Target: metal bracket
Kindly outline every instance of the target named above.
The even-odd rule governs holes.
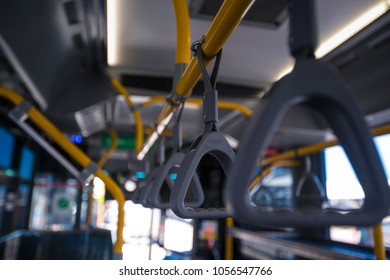
[[[176,123],[173,128],[173,140],[172,138],[173,145],[172,145],[178,152],[182,146],[182,128],[180,124],[181,123]]]
[[[15,119],[22,121],[25,121],[28,117],[28,112],[33,106],[28,101],[24,100],[19,104],[19,105],[15,107],[9,112],[9,116],[11,116]]]
[[[181,104],[185,102],[186,98],[187,97],[182,96],[177,94],[176,89],[177,84],[184,72],[187,66],[187,64],[183,63],[178,63],[174,66],[173,85],[172,90],[167,99],[168,102],[172,102],[177,105],[177,104]]]
[[[95,162],[91,162],[90,164],[79,173],[78,179],[85,184],[88,184],[94,177],[97,170],[99,169],[96,163]]]

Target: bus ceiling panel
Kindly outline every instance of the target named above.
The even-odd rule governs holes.
[[[81,72],[95,66],[98,46],[102,46],[103,36],[98,39],[97,34],[103,34],[101,30],[90,29],[91,23],[91,16],[87,20],[84,16],[93,13],[87,9],[102,7],[95,1],[93,6],[91,1],[60,1],[44,0],[35,2],[26,0],[17,0],[13,1],[0,1],[0,46],[13,66],[20,76],[41,108],[46,109],[56,100],[66,84]]]
[[[360,108],[366,115],[376,113],[384,110],[390,107],[390,97],[389,93],[390,85],[390,28],[390,11],[382,17],[381,26],[365,36],[358,42],[351,42],[347,49],[330,58],[329,62],[335,66],[353,91]],[[373,25],[372,29],[376,28]],[[390,118],[386,120],[389,122]]]
[[[137,93],[145,89],[145,95],[166,95],[172,90],[172,76],[166,77],[159,75],[149,74],[137,74],[137,75],[124,72],[120,73],[122,84],[135,90]],[[267,90],[263,87],[253,86],[246,86],[234,84],[234,79],[230,79],[225,81],[219,79],[218,85],[218,89],[221,99],[230,98],[239,98],[241,99],[246,98],[257,99]],[[192,96],[201,96],[203,93],[203,82],[199,81],[192,90]]]
[[[308,145],[334,139],[334,136],[328,125],[322,116],[316,112],[304,106],[297,106],[292,108],[287,112],[280,125],[277,129],[270,142],[269,147],[276,148],[282,150],[290,149],[299,146]],[[230,126],[225,128],[225,126],[221,127],[222,132],[231,136],[240,141],[248,125],[248,119],[237,119],[236,121],[232,121]]]
[[[115,91],[111,86],[108,79],[107,79],[102,75],[97,75],[93,73],[84,71],[73,76],[60,90],[56,99],[52,101],[48,111],[59,112],[57,113],[68,112],[75,112],[83,109],[87,107],[106,100],[115,95]]]
[[[175,48],[176,33],[172,3],[168,1],[163,1],[157,5],[151,1],[135,0],[131,1],[117,0],[107,2],[109,9],[115,17],[116,21],[110,21],[110,15],[108,15],[108,38],[113,39],[108,42],[108,53],[113,58],[108,65],[113,68],[119,67],[124,72],[129,71],[135,74],[139,71],[145,75],[151,73],[165,76],[173,74],[173,68]],[[275,27],[258,24],[247,24],[244,19],[229,39],[224,48],[224,57],[221,64],[220,75],[220,81],[229,81],[233,84],[260,87],[269,86],[280,74],[284,68],[292,63],[287,49],[286,42],[288,27],[288,20],[283,20]],[[362,0],[329,0],[325,1],[317,0],[318,28],[319,42],[323,42],[338,31],[342,27],[383,0],[374,0],[370,1]],[[205,34],[212,20],[212,16],[197,16],[192,12],[191,25],[191,38],[193,42]],[[219,1],[207,1],[193,0],[194,8],[206,13],[213,10]],[[267,5],[283,5],[282,1],[276,1],[257,0],[252,7],[255,11],[257,6],[267,9]],[[109,28],[114,24],[116,28]]]

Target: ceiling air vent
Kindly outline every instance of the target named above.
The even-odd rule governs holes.
[[[287,4],[288,0],[256,0],[242,21],[243,24],[254,25],[262,27],[266,27],[275,28],[279,26],[286,20],[288,15],[287,10]],[[190,5],[190,14],[192,18],[196,18],[210,20],[214,18],[221,6],[224,1],[222,0],[215,0],[211,1],[203,0],[191,0]]]

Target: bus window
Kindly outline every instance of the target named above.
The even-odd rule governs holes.
[[[29,182],[32,178],[34,166],[35,155],[33,151],[26,147],[23,147],[19,169],[19,177]]]
[[[325,149],[326,186],[328,201],[331,207],[343,209],[355,209],[361,207],[365,197],[362,188],[342,147],[337,146]],[[370,228],[342,227],[331,227],[330,231],[331,239],[344,242],[359,244],[372,245],[372,234]],[[374,140],[380,155],[385,172],[389,183],[390,165],[390,135],[376,136]],[[383,222],[384,241],[386,246],[390,246],[390,221],[387,217]]]
[[[2,169],[6,169],[11,168],[14,149],[15,144],[15,140],[14,136],[7,131],[7,130],[2,127],[0,127],[0,144],[1,142],[0,149],[0,168]]]
[[[192,224],[192,220],[188,219],[182,219],[178,217],[169,209],[166,214],[167,214],[165,221],[164,242],[164,248],[169,251],[181,253],[188,253],[192,250],[193,244],[193,233],[194,229]],[[180,235],[176,234],[180,231]]]

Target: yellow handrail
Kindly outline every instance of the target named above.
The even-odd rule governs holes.
[[[37,126],[47,135],[52,139],[83,168],[87,168],[92,162],[90,158],[74,144],[61,132],[43,115],[35,108],[32,107],[26,112],[32,122]],[[99,168],[95,173],[105,184],[107,189],[118,203],[118,220],[116,240],[114,247],[114,253],[118,254],[122,254],[124,219],[124,208],[125,198],[119,186]],[[12,102],[16,107],[25,100],[17,93],[11,90],[1,87],[0,88],[0,97],[4,98]]]
[[[240,112],[242,114],[247,117],[250,117],[252,114],[252,110],[241,104],[234,102],[227,101],[223,101],[219,100],[218,103],[218,107],[219,109],[232,110],[236,110]],[[159,103],[165,102],[166,100],[164,96],[154,96],[149,99],[141,104],[142,107],[146,107]],[[196,105],[200,107],[204,104],[203,103],[201,99],[193,98],[189,98],[185,100],[187,104],[189,104]]]
[[[223,101],[219,100],[218,103],[218,107],[219,109],[232,110],[236,110],[240,112],[242,114],[247,117],[250,117],[252,114],[252,110],[238,103],[226,101]],[[186,101],[186,103],[191,104],[202,106],[203,105],[203,101],[201,99],[189,98]]]
[[[374,249],[375,255],[377,260],[385,260],[386,258],[386,252],[384,243],[383,238],[382,225],[381,223],[379,224],[374,226],[372,230],[373,230],[374,244]]]
[[[254,0],[225,0],[219,11],[214,19],[205,35],[205,39],[202,45],[202,50],[204,54],[204,60],[206,67],[220,50],[230,36],[231,34],[238,25],[253,1]],[[175,112],[180,104],[179,105],[174,95],[187,98],[188,97],[192,89],[199,80],[201,75],[201,72],[197,58],[192,58],[189,63],[185,71],[181,77],[173,91],[174,93],[168,102],[164,106],[159,115],[155,123],[156,127],[156,132],[147,139],[144,146],[145,150],[143,150],[138,154],[137,158],[142,159],[146,153],[147,147],[151,147],[153,143],[158,137],[158,136],[165,128],[172,118],[172,112]],[[161,131],[157,132],[157,127]],[[184,5],[180,8],[184,9]],[[182,34],[178,34],[178,36],[182,36]],[[173,3],[176,4],[178,0]]]
[[[226,227],[225,242],[225,260],[233,260],[234,254],[233,241],[233,237],[230,232],[231,229],[233,228],[234,224],[233,218],[229,218],[231,217],[227,218],[225,223]]]
[[[253,0],[225,0],[219,11],[215,17],[208,30],[205,35],[205,39],[202,45],[202,51],[204,54],[204,60],[206,67],[210,62],[218,53],[240,22]],[[191,90],[199,80],[201,76],[201,72],[197,58],[193,57],[178,83],[176,87],[176,92],[179,96],[188,97]]]
[[[147,107],[153,105],[157,103],[162,103],[166,102],[166,100],[165,96],[154,96],[150,98],[146,101],[142,103],[141,104],[142,107]]]
[[[182,63],[184,64],[188,64],[190,60],[191,54],[190,49],[191,41],[189,13],[186,1],[180,0],[173,0],[174,8],[175,12],[177,35],[176,50],[176,54],[175,63],[178,64]]]
[[[103,168],[104,165],[107,161],[109,157],[116,148],[118,144],[118,135],[116,131],[112,129],[110,135],[111,133],[111,144],[110,146],[103,155],[100,159],[97,164],[99,168]]]
[[[111,129],[111,134],[110,132],[111,138],[111,144],[109,148],[108,148],[100,159],[97,163],[98,167],[102,169],[107,161],[109,157],[116,148],[118,144],[118,136],[117,132],[113,129]],[[92,223],[93,203],[94,205],[93,192],[93,188],[90,190],[88,204],[87,222],[86,223],[89,227]]]
[[[260,165],[266,165],[272,163],[272,162],[286,159],[290,159],[298,157],[312,154],[317,153],[327,148],[335,146],[340,143],[336,140],[331,140],[333,141],[328,141],[310,145],[283,152],[279,154],[265,158],[261,161]],[[390,133],[390,125],[383,125],[372,130],[372,134],[375,136],[384,135],[382,134]]]
[[[141,116],[139,112],[135,107],[133,102],[132,102],[130,94],[128,92],[118,79],[112,77],[111,82],[112,84],[116,89],[125,99],[125,100],[132,112],[134,117],[136,129],[136,142],[135,149],[138,154],[141,151],[144,139],[143,125]]]

